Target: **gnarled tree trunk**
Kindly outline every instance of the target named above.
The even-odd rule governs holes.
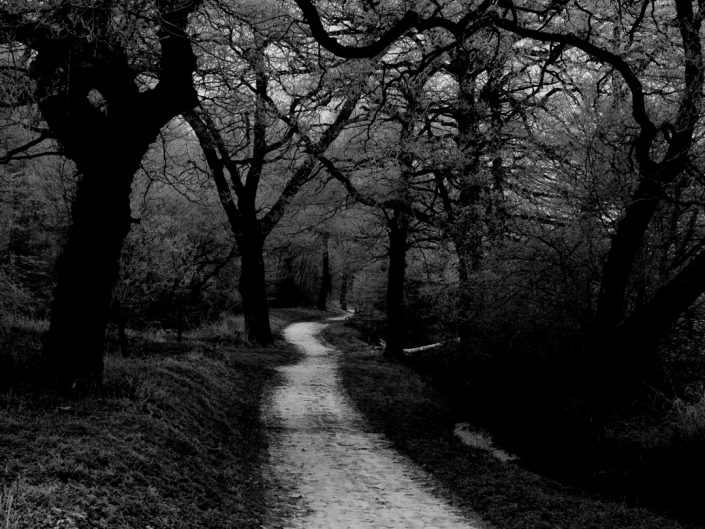
[[[55,289],[49,333],[45,343],[45,357],[50,374],[70,387],[102,383],[104,345],[112,290],[118,276],[120,251],[130,227],[130,187],[135,168],[105,159],[100,167],[84,169],[72,210],[72,221],[67,242],[56,264],[57,284]]]
[[[111,3],[98,0],[94,11],[72,6],[51,13],[57,17],[52,23],[63,25],[61,30],[50,31],[37,20],[30,20],[23,36],[27,45],[38,51],[29,73],[35,78],[39,107],[51,133],[60,144],[64,153],[75,162],[81,176],[72,210],[67,242],[56,264],[57,281],[52,308],[50,327],[45,343],[44,356],[45,373],[63,389],[74,389],[101,384],[103,371],[103,353],[112,289],[118,277],[120,251],[131,224],[130,205],[131,182],[143,157],[163,126],[180,113],[196,103],[191,75],[196,65],[186,30],[189,16],[198,5],[198,0],[183,2],[165,0],[157,3],[161,52],[159,82],[151,89],[141,90],[137,83],[133,60],[118,39],[114,38],[111,22]]]

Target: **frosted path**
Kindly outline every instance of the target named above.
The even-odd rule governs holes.
[[[366,528],[394,529],[473,528],[488,527],[477,520],[468,520],[429,492],[430,478],[394,450],[384,436],[369,432],[362,418],[345,397],[337,377],[336,352],[322,345],[315,336],[326,324],[306,322],[291,325],[284,331],[286,339],[298,347],[306,356],[297,364],[280,368],[284,381],[272,394],[263,415],[271,434],[270,469],[274,479],[285,486],[280,494],[295,513],[282,527],[309,529]]]

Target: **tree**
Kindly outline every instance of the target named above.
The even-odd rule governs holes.
[[[634,273],[634,264],[659,206],[666,198],[669,191],[686,170],[698,120],[701,112],[704,77],[703,53],[699,35],[702,22],[702,12],[694,11],[693,3],[687,0],[677,0],[660,8],[660,19],[673,22],[665,27],[650,24],[641,11],[624,6],[620,20],[596,10],[582,15],[582,34],[533,29],[509,20],[497,20],[497,25],[521,36],[545,42],[554,42],[573,47],[619,73],[630,95],[632,116],[638,127],[633,140],[633,156],[638,168],[638,178],[628,203],[612,235],[603,270],[594,328],[596,335],[592,350],[596,363],[605,372],[610,393],[632,389],[631,380],[650,376],[656,363],[656,345],[678,318],[705,290],[701,272],[705,263],[705,254],[697,254],[661,286],[642,307],[628,314],[628,288]],[[666,43],[662,57],[666,64],[676,61],[682,62],[682,74],[676,83],[664,76],[662,86],[677,87],[679,98],[675,105],[662,100],[658,89],[651,97],[645,94],[652,89],[649,79],[661,65],[653,57],[645,56],[643,48],[634,45],[638,37],[648,38],[649,34]],[[563,23],[572,12],[569,5],[565,11],[559,10],[550,16],[555,24]],[[660,124],[654,122],[659,109],[667,109],[671,115]],[[614,47],[614,35],[623,36]]]
[[[314,35],[321,44],[342,57],[364,57],[382,53],[402,35],[442,28],[460,42],[468,33],[482,27],[495,27],[523,38],[555,45],[546,62],[547,67],[566,54],[601,66],[601,73],[610,79],[613,95],[628,94],[635,131],[631,153],[638,170],[637,182],[610,238],[592,330],[591,349],[597,377],[605,383],[605,396],[634,389],[628,381],[644,378],[654,365],[656,346],[676,320],[705,290],[705,253],[694,251],[686,263],[681,263],[639,307],[630,308],[630,288],[635,272],[634,266],[657,212],[679,179],[693,177],[688,168],[702,106],[703,62],[700,34],[703,12],[690,0],[680,0],[658,5],[654,16],[645,16],[650,2],[635,5],[619,2],[619,9],[602,11],[596,6],[591,10],[572,2],[551,2],[538,6],[514,2],[514,9],[502,12],[485,2],[454,17],[444,17],[441,9],[431,12],[424,7],[403,13],[380,34],[367,39],[342,43],[331,36],[323,21],[322,12],[306,0],[296,0]],[[650,54],[640,43],[651,39],[659,43],[657,54]],[[595,85],[605,93],[603,78],[595,78]],[[679,94],[676,101],[668,97],[669,91]]]
[[[131,223],[129,196],[132,179],[144,154],[167,122],[196,103],[191,77],[196,65],[186,30],[189,18],[200,1],[159,0],[153,3],[99,1],[93,2],[25,3],[0,9],[0,36],[3,46],[23,46],[27,74],[33,82],[33,97],[49,130],[45,133],[57,141],[63,153],[74,162],[81,176],[71,214],[72,221],[66,244],[56,266],[57,284],[54,295],[50,328],[45,345],[46,373],[64,388],[78,388],[101,382],[103,370],[103,350],[111,292],[117,278],[120,250]],[[157,53],[159,63],[150,63],[149,56]]]
[[[328,149],[352,118],[365,84],[366,72],[353,66],[349,71],[352,81],[345,87],[339,82],[341,72],[332,64],[328,64],[303,37],[287,24],[282,27],[271,22],[272,17],[266,16],[260,22],[255,15],[223,44],[231,51],[209,71],[204,71],[204,82],[219,77],[221,94],[208,94],[198,107],[184,115],[198,138],[224,210],[236,239],[241,257],[240,286],[247,339],[265,344],[271,342],[263,253],[265,241],[303,186],[316,175],[318,157]],[[241,98],[241,114],[228,115],[218,110],[226,99]],[[264,201],[260,190],[265,184],[279,189]],[[237,78],[240,90],[232,91],[225,80]],[[330,115],[336,111],[337,115],[330,121],[316,119],[316,113]],[[294,87],[292,93],[286,88],[290,82]],[[275,185],[271,181],[272,177],[280,179]]]
[[[478,16],[487,6],[479,8],[456,22],[445,18],[440,7],[433,16],[430,6],[420,6],[421,12],[428,8],[429,18],[423,22],[416,13],[408,12],[385,34],[373,43],[359,46],[343,45],[328,37],[318,11],[299,2],[314,34],[321,43],[341,56],[352,57],[379,54],[384,56],[385,71],[380,74],[384,87],[391,86],[402,93],[405,100],[398,107],[405,109],[406,119],[400,110],[395,114],[402,124],[403,145],[399,149],[399,161],[404,168],[397,194],[390,200],[375,200],[367,196],[362,202],[388,204],[392,212],[388,219],[390,250],[387,350],[399,355],[403,346],[403,255],[406,251],[409,214],[431,226],[443,226],[455,245],[458,256],[460,332],[464,336],[470,324],[471,273],[478,270],[486,244],[486,235],[492,230],[502,191],[501,126],[506,117],[502,113],[500,72],[506,45],[490,32],[464,26],[473,17]],[[413,32],[434,27],[450,28],[452,35],[450,39],[431,31],[425,39]],[[434,102],[433,86],[440,93],[447,92],[453,84],[457,93],[453,101],[441,98]],[[403,87],[406,77],[416,79],[417,87]],[[386,93],[380,98],[388,107],[395,97]],[[393,81],[385,76],[396,68],[400,77]],[[422,132],[425,137],[425,146],[419,145]],[[433,150],[445,153],[434,159]],[[492,169],[484,169],[487,158]],[[407,118],[416,113],[413,124]],[[487,179],[484,173],[492,173],[492,180]],[[389,25],[388,17],[379,26]],[[479,80],[484,74],[488,79],[484,83]],[[417,22],[403,29],[414,18]],[[395,59],[404,67],[394,66]],[[386,40],[398,30],[395,38]],[[453,136],[451,149],[448,136]],[[484,106],[490,109],[485,115]]]

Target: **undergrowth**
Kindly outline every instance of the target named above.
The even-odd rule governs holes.
[[[14,389],[7,374],[0,397],[0,522],[2,529],[74,528],[151,529],[211,528],[260,528],[264,520],[265,492],[261,468],[267,449],[267,439],[259,415],[264,390],[275,375],[275,366],[291,361],[296,353],[280,341],[268,348],[253,346],[220,337],[217,332],[231,330],[227,321],[221,329],[209,329],[176,345],[172,336],[140,337],[131,357],[109,354],[106,358],[105,384],[100,391],[77,400]],[[0,357],[16,378],[19,371],[28,376],[42,341],[38,329],[16,328],[4,339]],[[276,330],[303,314],[294,312],[277,314],[274,320]]]
[[[354,331],[341,325],[333,325],[323,331],[323,337],[346,353],[341,368],[342,381],[351,399],[366,416],[373,428],[386,434],[398,449],[435,476],[441,485],[443,494],[459,507],[478,514],[496,526],[505,529],[593,528],[630,529],[673,529],[690,527],[642,508],[600,495],[592,494],[531,472],[518,463],[501,463],[483,451],[463,445],[452,433],[455,423],[467,419],[459,413],[462,407],[452,405],[430,378],[421,375],[405,366],[385,361],[378,352],[357,339]],[[524,434],[528,438],[541,433],[527,427]]]

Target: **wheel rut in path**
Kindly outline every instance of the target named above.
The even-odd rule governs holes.
[[[274,489],[270,495],[268,528],[282,527],[308,529],[368,528],[383,529],[489,529],[479,518],[471,519],[463,516],[446,502],[433,495],[431,478],[394,449],[384,436],[371,432],[362,417],[349,402],[339,381],[337,364],[340,353],[323,345],[315,336],[326,324],[313,322],[291,324],[284,332],[286,338],[305,354],[300,362],[280,368],[283,384],[273,389],[263,410],[263,418],[269,432],[270,446],[268,480]]]

